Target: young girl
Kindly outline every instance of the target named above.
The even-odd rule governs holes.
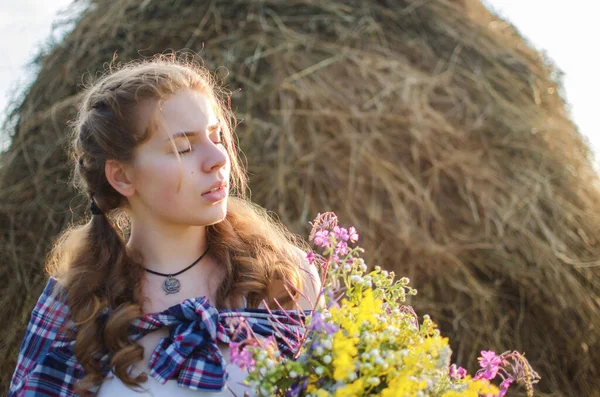
[[[110,396],[206,396],[243,395],[248,389],[242,383],[245,373],[230,361],[228,342],[241,340],[249,326],[258,337],[274,335],[285,354],[301,332],[297,320],[313,308],[320,286],[318,271],[305,258],[307,245],[270,216],[268,212],[246,199],[247,176],[239,160],[230,119],[235,119],[209,71],[197,64],[162,55],[149,61],[130,63],[105,75],[85,91],[75,123],[71,151],[74,162],[74,182],[90,199],[91,218],[85,223],[69,227],[56,242],[46,267],[50,279],[32,313],[9,390],[9,396],[62,396],[85,395]]]

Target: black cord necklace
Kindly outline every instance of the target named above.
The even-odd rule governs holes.
[[[174,294],[180,291],[181,285],[180,281],[174,277],[188,270],[201,260],[205,256],[209,249],[207,246],[206,251],[195,261],[190,265],[184,269],[176,273],[170,274],[165,274],[154,271],[146,268],[145,270],[150,273],[157,275],[163,276],[168,278],[163,282],[163,289],[167,295],[170,294]]]

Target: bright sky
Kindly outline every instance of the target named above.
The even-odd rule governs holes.
[[[546,51],[564,73],[564,82],[567,99],[571,106],[571,116],[581,132],[586,136],[596,153],[600,153],[600,130],[597,125],[594,94],[600,93],[600,79],[596,78],[595,72],[600,60],[593,37],[600,37],[600,29],[596,13],[592,6],[597,2],[588,0],[572,0],[568,2],[561,0],[484,0],[485,3],[499,11],[502,16],[512,22],[523,35],[530,40],[537,49]],[[0,0],[0,38],[0,53],[5,55],[0,58],[0,122],[4,119],[5,107],[17,88],[32,81],[32,72],[25,67],[42,43],[50,36],[52,23],[58,11],[70,6],[71,0]],[[0,150],[4,147],[0,138]]]
[[[600,168],[600,130],[595,107],[599,105],[595,95],[600,94],[600,80],[596,75],[600,62],[597,42],[600,35],[600,26],[597,13],[600,2],[589,0],[572,0],[568,1],[558,0],[483,0],[510,22],[533,44],[536,49],[545,51],[548,55],[564,73],[563,82],[566,93],[566,99],[570,106],[571,117],[583,135],[587,138],[598,158],[594,163]]]

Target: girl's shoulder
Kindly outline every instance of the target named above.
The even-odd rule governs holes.
[[[72,349],[71,333],[67,332],[69,310],[66,300],[66,293],[56,278],[50,276],[32,311],[18,355],[16,367],[12,377],[8,396],[19,396],[27,390],[27,394],[34,391],[40,395],[50,395],[54,392],[66,393],[72,389],[73,383],[77,377],[81,368],[76,361]]]
[[[301,287],[300,294],[297,300],[297,308],[304,310],[312,310],[315,306],[315,302],[318,302],[317,306],[320,306],[323,302],[320,292],[322,288],[322,284],[318,268],[313,262],[308,259],[308,253],[298,246],[293,246],[293,250],[289,251],[290,257],[298,267],[299,275],[301,279]],[[269,287],[270,292],[269,295],[274,296],[284,296],[288,293],[289,285],[284,280],[271,280]]]
[[[69,308],[66,302],[66,291],[55,277],[50,276],[32,311],[25,338],[38,336],[45,339],[54,339],[59,328],[65,323],[69,313]]]

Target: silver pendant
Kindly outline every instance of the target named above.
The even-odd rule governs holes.
[[[163,289],[167,295],[170,294],[174,294],[180,291],[181,286],[180,282],[177,278],[170,276],[169,275],[165,281],[164,281],[163,285]]]

